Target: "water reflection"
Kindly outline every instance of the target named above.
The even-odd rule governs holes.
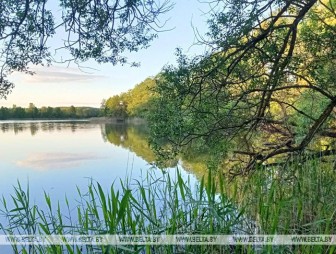
[[[64,200],[65,193],[69,199],[76,196],[76,186],[85,190],[90,180],[98,181],[105,188],[110,188],[111,184],[116,181],[115,188],[119,187],[119,179],[138,179],[151,167],[148,162],[154,159],[153,153],[148,149],[147,142],[142,134],[135,134],[135,129],[126,129],[120,126],[114,128],[116,133],[112,134],[112,127],[104,124],[76,121],[0,121],[0,195],[9,196],[18,180],[24,187],[29,183],[32,197],[42,197],[36,202],[43,204],[43,189],[49,192],[57,200]],[[139,142],[132,146],[131,142]],[[116,143],[111,144],[110,140]]]
[[[134,153],[139,157],[149,163],[153,163],[155,160],[155,154],[150,148],[148,142],[148,128],[143,125],[132,126],[123,124],[101,124],[79,121],[23,121],[19,122],[15,121],[4,121],[0,123],[0,128],[3,134],[11,134],[27,136],[28,132],[32,138],[33,137],[41,135],[44,133],[62,133],[62,137],[65,138],[64,133],[74,133],[80,130],[85,131],[101,128],[101,136],[104,141]],[[90,153],[76,153],[76,151],[64,152],[61,153],[57,151],[39,152],[30,153],[23,158],[17,161],[15,165],[41,170],[46,170],[54,168],[68,168],[77,166],[85,160],[91,160],[96,157]],[[166,166],[174,167],[178,164],[178,160],[171,162]]]
[[[147,126],[143,125],[136,125],[114,124],[107,124],[101,125],[102,131],[102,135],[103,139],[119,147],[122,147],[131,151],[149,163],[153,163],[156,159],[156,155],[150,147],[149,144],[149,131]],[[168,167],[173,168],[177,166],[180,160],[176,159],[177,160],[170,160],[165,163],[164,167]]]
[[[238,177],[231,181],[224,180],[223,184],[226,195],[240,207],[244,207],[246,214],[245,213],[247,223],[244,228],[249,232],[273,234],[275,229],[282,233],[286,234],[292,230],[296,233],[320,233],[320,227],[313,228],[309,226],[315,221],[320,221],[318,225],[328,224],[328,218],[332,218],[335,207],[334,197],[336,196],[336,189],[333,187],[336,182],[336,175],[329,163],[323,163],[316,161],[309,161],[296,168],[289,168],[285,170],[281,168],[264,168],[249,177]],[[104,139],[113,144],[131,150],[144,159],[149,162],[155,159],[154,153],[148,148],[148,133],[146,128],[141,128],[111,125],[105,125],[102,130]],[[183,169],[195,175],[198,180],[201,180],[203,176],[208,174],[209,169],[211,165],[209,161],[210,154],[203,150],[201,151],[190,149],[181,156],[179,162]],[[274,222],[278,223],[276,229],[274,226]],[[298,231],[293,230],[299,227]]]
[[[75,133],[78,129],[82,129],[95,128],[97,124],[92,124],[88,122],[84,121],[80,121],[76,120],[77,121],[22,121],[18,122],[14,121],[12,122],[8,121],[4,121],[0,122],[0,128],[3,133],[8,133],[12,132],[17,135],[26,131],[30,131],[31,136],[35,136],[39,131],[46,132],[53,132],[57,131],[59,132],[63,130],[70,130]],[[85,123],[85,126],[82,124]]]
[[[77,167],[84,163],[88,161],[106,159],[107,157],[98,156],[92,153],[74,153],[56,152],[51,153],[38,153],[30,154],[26,159],[17,161],[18,166],[30,168],[35,169],[41,171],[53,169],[57,169],[72,168]]]
[[[115,146],[122,147],[128,149],[133,152],[138,156],[150,163],[151,162],[155,161],[155,156],[153,152],[149,147],[148,140],[148,129],[144,126],[136,126],[138,127],[133,126],[123,125],[105,124],[104,127],[103,138],[112,144],[117,145]]]
[[[37,132],[39,129],[39,125],[36,123],[30,123],[30,131],[32,136],[34,136]]]

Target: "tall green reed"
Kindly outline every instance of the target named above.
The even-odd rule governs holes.
[[[283,168],[260,167],[251,177],[237,178],[229,182],[219,174],[213,175],[210,169],[196,184],[178,170],[173,174],[157,169],[148,170],[140,180],[119,180],[120,189],[114,183],[107,189],[92,180],[85,192],[77,188],[79,200],[76,204],[65,198],[66,204],[64,212],[59,203],[54,203],[48,194],[44,193],[46,209],[42,209],[31,203],[29,195],[29,186],[24,190],[19,182],[14,188],[14,193],[9,201],[2,197],[2,213],[7,216],[8,226],[0,225],[3,232],[7,234],[78,234],[82,235],[99,234],[127,234],[131,235],[148,234],[251,234],[336,234],[336,202],[335,173],[330,163],[326,163],[320,158],[313,158],[302,163],[298,162]],[[92,246],[14,246],[12,250],[16,253],[317,253],[332,253],[336,251],[335,246],[236,246]]]
[[[66,211],[62,211],[59,202],[54,204],[48,194],[44,192],[44,198],[47,208],[44,210],[31,203],[29,197],[29,188],[23,190],[19,182],[14,189],[16,194],[12,196],[12,204],[14,208],[10,208],[6,198],[2,198],[3,212],[8,219],[8,226],[1,226],[2,231],[7,234],[43,234],[47,235],[58,234],[76,234],[80,235],[101,234],[126,234],[131,235],[138,234],[230,234],[239,224],[242,218],[233,205],[223,193],[217,194],[218,184],[210,173],[197,184],[193,185],[192,181],[183,177],[180,170],[175,171],[175,175],[157,169],[147,171],[141,180],[120,180],[121,188],[117,189],[113,183],[109,189],[105,189],[97,182],[92,181],[85,192],[77,188],[79,200],[76,206],[76,214],[72,213],[70,201],[66,198]],[[73,246],[69,244],[62,246],[13,246],[13,252],[18,253],[159,253],[195,252],[210,253],[221,251],[227,247],[191,246],[90,246]]]
[[[256,227],[255,232],[262,234],[276,234],[280,235],[285,234],[336,234],[336,177],[333,165],[324,158],[304,158],[303,162],[299,160],[288,166],[280,167],[267,167],[261,166],[251,177],[238,178],[234,179],[226,193],[239,207],[245,209],[245,216],[255,222]],[[275,247],[270,246],[262,248],[265,253],[334,253],[336,246],[304,246],[281,246]]]

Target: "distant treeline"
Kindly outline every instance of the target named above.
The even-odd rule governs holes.
[[[20,107],[15,105],[11,108],[3,107],[0,108],[0,120],[17,119],[53,119],[76,118],[87,118],[101,116],[101,110],[97,108],[87,107],[76,107],[72,106],[68,107],[44,107],[38,108],[31,102],[27,108]]]

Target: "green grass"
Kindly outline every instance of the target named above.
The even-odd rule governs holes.
[[[120,182],[121,189],[117,190],[113,184],[109,189],[105,189],[98,183],[93,181],[85,191],[77,189],[79,202],[74,204],[65,197],[66,211],[61,210],[60,203],[52,201],[48,194],[44,193],[46,209],[42,209],[31,203],[29,195],[29,186],[25,189],[18,183],[10,200],[2,199],[2,212],[7,216],[8,225],[0,227],[5,234],[78,234],[82,235],[99,234],[126,234],[130,235],[153,234],[225,234],[240,233],[251,234],[255,233],[264,234],[336,234],[336,176],[331,164],[319,159],[313,159],[301,164],[297,163],[285,168],[260,168],[251,177],[239,177],[231,181],[226,180],[218,172],[215,176],[208,172],[194,187],[189,179],[184,179],[178,169],[175,176],[159,169],[151,169],[139,181],[128,179]],[[88,253],[317,253],[335,253],[335,246],[263,246],[256,248],[252,246],[104,246],[13,246],[14,253],[82,253],[81,247]]]
[[[62,212],[59,203],[54,204],[49,195],[44,193],[47,210],[40,209],[30,202],[28,186],[25,191],[19,183],[14,188],[14,193],[11,197],[11,204],[10,208],[6,198],[2,199],[3,212],[8,219],[8,226],[1,226],[2,231],[6,234],[43,234],[48,235],[55,234],[59,235],[70,234],[88,235],[93,234],[126,234],[130,235],[153,234],[231,234],[233,228],[237,227],[243,219],[229,200],[224,194],[218,194],[216,190],[218,185],[210,174],[196,186],[191,186],[190,180],[184,180],[179,170],[176,171],[176,177],[172,177],[167,172],[156,169],[155,171],[150,170],[141,181],[132,182],[128,180],[120,181],[121,189],[116,191],[113,184],[109,190],[104,190],[99,183],[92,182],[85,193],[77,187],[79,201],[76,207],[76,214],[71,213],[72,206],[66,197],[67,210]],[[209,253],[221,251],[229,247],[188,246],[73,246],[69,245],[63,246],[13,246],[14,253],[81,253],[81,247],[88,253]]]
[[[304,163],[297,163],[289,167],[281,168],[260,168],[252,176],[243,178],[236,178],[231,184],[231,188],[226,194],[240,207],[245,207],[245,215],[255,222],[260,234],[324,234],[331,235],[336,233],[336,173],[333,169],[332,163],[327,163],[321,158],[317,159],[308,160]],[[265,247],[265,253],[336,253],[335,246],[283,246],[273,247]]]

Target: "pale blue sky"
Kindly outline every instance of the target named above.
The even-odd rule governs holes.
[[[199,46],[192,46],[195,41],[194,29],[192,25],[198,29],[201,34],[206,33],[206,16],[202,13],[209,8],[207,4],[201,3],[197,0],[175,0],[175,8],[162,19],[170,18],[165,28],[174,28],[173,30],[161,33],[157,39],[153,41],[150,47],[139,52],[130,54],[128,58],[132,61],[137,61],[141,62],[141,66],[137,68],[125,66],[113,66],[109,64],[100,65],[93,62],[84,63],[83,66],[91,67],[97,70],[89,70],[90,73],[84,73],[79,70],[76,65],[72,65],[68,69],[66,65],[54,65],[51,67],[35,67],[36,75],[33,76],[16,73],[11,76],[11,80],[15,82],[15,87],[12,93],[8,96],[7,100],[1,99],[0,106],[5,106],[10,107],[14,104],[25,107],[31,102],[39,107],[44,106],[90,106],[99,107],[101,101],[113,95],[129,90],[149,76],[153,76],[160,72],[163,66],[167,64],[175,63],[175,51],[176,47],[180,47],[189,55],[193,55],[204,52],[204,48]]]

